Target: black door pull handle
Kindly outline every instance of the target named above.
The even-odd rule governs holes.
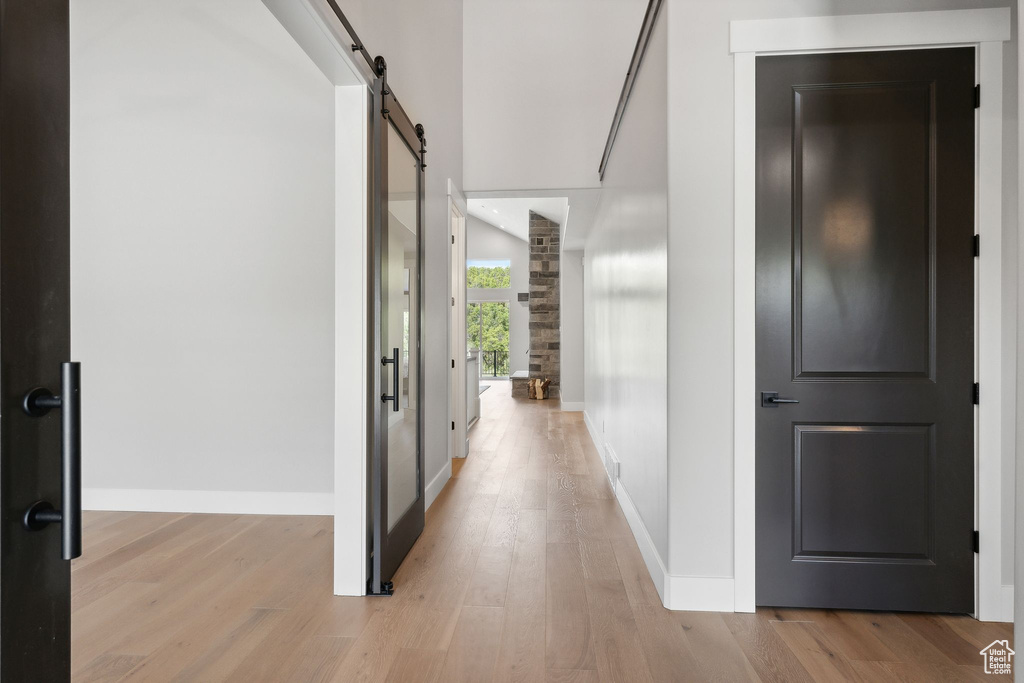
[[[30,417],[43,417],[53,408],[61,409],[61,444],[62,458],[61,507],[58,511],[47,501],[36,501],[27,508],[23,516],[23,527],[33,531],[41,529],[52,523],[61,523],[62,559],[71,560],[81,555],[81,520],[82,516],[81,493],[81,415],[80,392],[80,362],[66,362],[61,364],[61,395],[56,396],[46,388],[38,387],[27,392],[23,401],[23,409]]]
[[[399,366],[398,362],[399,356],[399,350],[396,346],[393,350],[393,354],[392,358],[382,357],[381,362],[384,366],[389,364],[393,365],[392,372],[392,396],[382,392],[381,399],[382,402],[392,401],[393,405],[393,412],[399,412],[399,403],[398,398],[400,389],[399,384],[400,380],[399,375]]]
[[[761,392],[761,407],[776,407],[780,404],[798,404],[800,400],[779,398],[778,396],[778,392]]]

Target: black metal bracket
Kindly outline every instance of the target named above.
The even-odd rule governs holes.
[[[973,533],[973,553],[979,553],[980,543],[980,536],[979,531],[975,530]]]
[[[419,123],[415,125],[415,131],[420,143],[420,150],[421,168],[425,169],[427,165],[425,162],[426,147],[425,130],[422,124]],[[453,237],[453,244],[454,242],[454,235]]]
[[[55,395],[48,389],[41,387],[36,387],[27,392],[23,400],[23,409],[26,414],[32,417],[41,417],[49,413],[52,409],[61,407],[62,403],[61,398]]]
[[[387,66],[386,61],[383,56],[379,55],[374,59],[374,69],[377,75],[382,81],[381,88],[382,101],[381,116],[386,117],[390,112],[386,105],[386,97],[391,94],[387,81]]]
[[[390,581],[382,582],[379,591],[374,590],[372,578],[367,583],[367,597],[374,597],[389,596],[393,595],[394,591],[393,583]]]
[[[31,531],[38,531],[43,529],[51,523],[60,523],[63,518],[61,511],[55,509],[53,505],[47,501],[39,500],[31,504],[24,513],[22,522],[25,529]]]

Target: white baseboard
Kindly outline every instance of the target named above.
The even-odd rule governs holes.
[[[650,536],[642,519],[625,488],[620,480],[615,488],[615,495],[637,542],[639,549],[663,604],[671,609],[668,603],[666,592],[666,578],[668,574],[666,567]]]
[[[667,595],[666,605],[668,609],[683,611],[700,611],[731,612],[735,611],[734,588],[735,583],[733,577],[701,577],[670,575],[667,579],[666,591]]]
[[[452,463],[450,458],[442,469],[431,481],[426,487],[425,492],[425,509],[429,508],[451,477],[452,473]]]
[[[616,497],[636,539],[643,558],[666,609],[681,611],[707,611],[734,612],[734,579],[730,577],[697,577],[673,575],[669,574],[665,565],[653,542],[639,513],[620,479],[616,488]]]
[[[84,488],[82,492],[82,507],[86,510],[156,512],[242,514],[287,515],[321,515],[334,516],[333,494],[322,492],[281,492],[130,489]]]
[[[599,453],[603,452],[604,440],[600,435],[592,421],[587,411],[584,408],[583,413],[584,421],[592,440]]]
[[[614,489],[616,498],[633,533],[647,568],[665,607],[672,610],[685,611],[710,611],[731,612],[735,611],[734,582],[733,577],[699,577],[670,575],[639,513],[623,483],[619,480]],[[588,413],[584,409],[584,422],[593,441],[603,459],[606,446],[599,434]]]
[[[584,402],[567,402],[563,401],[561,404],[561,410],[568,412],[580,412],[584,411]]]

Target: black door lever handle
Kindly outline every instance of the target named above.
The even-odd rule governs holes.
[[[761,392],[761,407],[776,407],[780,404],[798,404],[800,400],[792,399],[778,398],[778,392]]]

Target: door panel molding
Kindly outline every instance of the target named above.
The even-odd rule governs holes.
[[[1013,415],[1012,394],[1003,398],[1002,326],[1016,327],[1015,311],[1003,316],[1002,258],[1002,41],[1009,40],[1010,14],[1006,8],[994,9],[900,13],[730,22],[731,50],[734,54],[734,166],[734,603],[720,608],[753,613],[755,606],[755,431],[757,403],[755,337],[755,94],[756,56],[767,54],[961,46],[976,46],[983,103],[976,115],[976,230],[985,246],[976,262],[975,377],[987,388],[975,414],[976,522],[982,541],[976,560],[976,617],[982,620],[1010,620],[1013,606],[1005,603],[1002,579],[1002,546],[1002,467],[1004,444],[1002,416],[1007,409]]]
[[[794,424],[793,445],[794,476],[793,499],[793,541],[792,560],[817,562],[862,562],[884,564],[934,564],[935,551],[936,459],[935,424]],[[879,525],[880,520],[871,518],[872,508],[880,506],[901,506],[900,516],[906,523],[900,528]],[[872,448],[858,448],[859,461],[844,471],[842,440],[863,440],[874,441]],[[862,490],[876,484],[862,476],[886,469],[885,490]],[[829,522],[833,529],[818,528],[816,523],[838,508],[844,510],[843,518]],[[838,531],[850,537],[847,548],[835,547],[827,537]],[[880,538],[887,541],[885,550],[870,551],[863,546],[866,539],[873,546]],[[843,480],[843,487],[814,486],[814,480]],[[814,441],[832,441],[828,448],[815,454]],[[885,440],[894,441],[895,448],[885,449]],[[832,494],[827,500],[818,495],[827,490]]]
[[[825,269],[811,267],[808,279],[803,275],[816,256],[820,259],[828,249],[829,241],[844,240],[843,253],[857,255],[856,236],[839,236],[804,234],[805,212],[818,194],[835,191],[835,180],[848,185],[855,180],[813,173],[810,182],[820,185],[818,193],[804,193],[804,158],[809,146],[812,153],[817,144],[841,144],[838,140],[822,141],[813,129],[805,132],[805,119],[814,117],[818,109],[850,106],[854,99],[873,98],[871,105],[879,110],[897,111],[919,105],[930,123],[927,133],[918,140],[895,140],[893,135],[875,147],[886,151],[885,163],[919,152],[929,180],[927,188],[915,188],[934,199],[937,183],[935,97],[935,81],[799,85],[793,88],[793,245],[802,244],[805,249],[793,251],[793,381],[905,381],[909,379],[934,380],[936,357],[936,213],[933,201],[921,203],[921,214],[912,218],[926,224],[928,253],[920,264],[907,263],[898,282],[891,285],[905,291],[924,284],[917,310],[897,309],[887,316],[888,342],[907,332],[907,322],[916,315],[927,319],[927,323],[918,326],[924,338],[911,340],[920,357],[889,358],[889,367],[870,367],[870,359],[858,358],[855,337],[850,336],[850,343],[839,349],[825,342],[829,325],[814,325],[816,315],[805,316],[805,299],[809,299],[811,312],[822,299],[829,300],[827,284],[814,276],[815,272],[822,274]],[[823,362],[825,354],[833,356],[831,362],[850,366],[829,371],[814,368]],[[834,213],[840,221],[843,213],[857,213],[857,207],[848,203],[839,211],[829,211],[826,205],[818,215]],[[861,306],[851,305],[852,310],[878,310],[865,299],[860,299]],[[889,241],[884,251],[898,254],[900,245]],[[906,344],[884,343],[889,350],[907,348]],[[813,209],[806,224],[818,226]],[[847,144],[844,152],[850,154],[852,145]]]

